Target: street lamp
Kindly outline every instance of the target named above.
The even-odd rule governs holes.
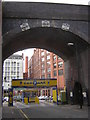
[[[73,46],[75,44],[71,42],[66,45],[70,46]]]

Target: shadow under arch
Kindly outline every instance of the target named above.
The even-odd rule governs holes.
[[[74,89],[73,92],[74,96],[72,97],[74,97],[73,102],[75,104],[80,104],[81,107],[83,104],[83,97],[82,93],[83,89],[82,91],[82,86],[80,82],[76,81],[74,85]]]
[[[71,47],[67,45],[70,42],[74,42],[72,43],[78,44],[79,51],[82,51],[87,48],[88,44],[88,43],[83,40],[83,39],[76,35],[72,33],[71,32],[56,28],[48,27],[49,28],[45,27],[41,28],[42,27],[38,27],[36,28],[32,28],[28,30],[24,31],[22,31],[16,28],[16,29],[9,32],[3,36],[2,52],[2,56],[3,60],[4,60],[12,54],[20,50],[26,49],[29,48],[36,48],[45,49],[54,53],[58,55],[64,60],[66,60],[75,55],[75,46],[73,47]]]

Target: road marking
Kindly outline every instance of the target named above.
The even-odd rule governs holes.
[[[20,109],[19,108],[20,111],[24,116],[27,120],[29,120],[29,119],[25,113]]]
[[[23,115],[27,120],[29,120],[29,119],[25,113],[17,106],[16,107]]]

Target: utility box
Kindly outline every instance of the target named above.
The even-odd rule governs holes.
[[[66,103],[66,92],[65,91],[61,91],[60,93],[61,97],[61,102],[62,104]]]

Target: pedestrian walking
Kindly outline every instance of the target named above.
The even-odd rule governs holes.
[[[83,93],[79,94],[79,101],[80,109],[82,109],[83,103],[83,94],[81,94]]]

